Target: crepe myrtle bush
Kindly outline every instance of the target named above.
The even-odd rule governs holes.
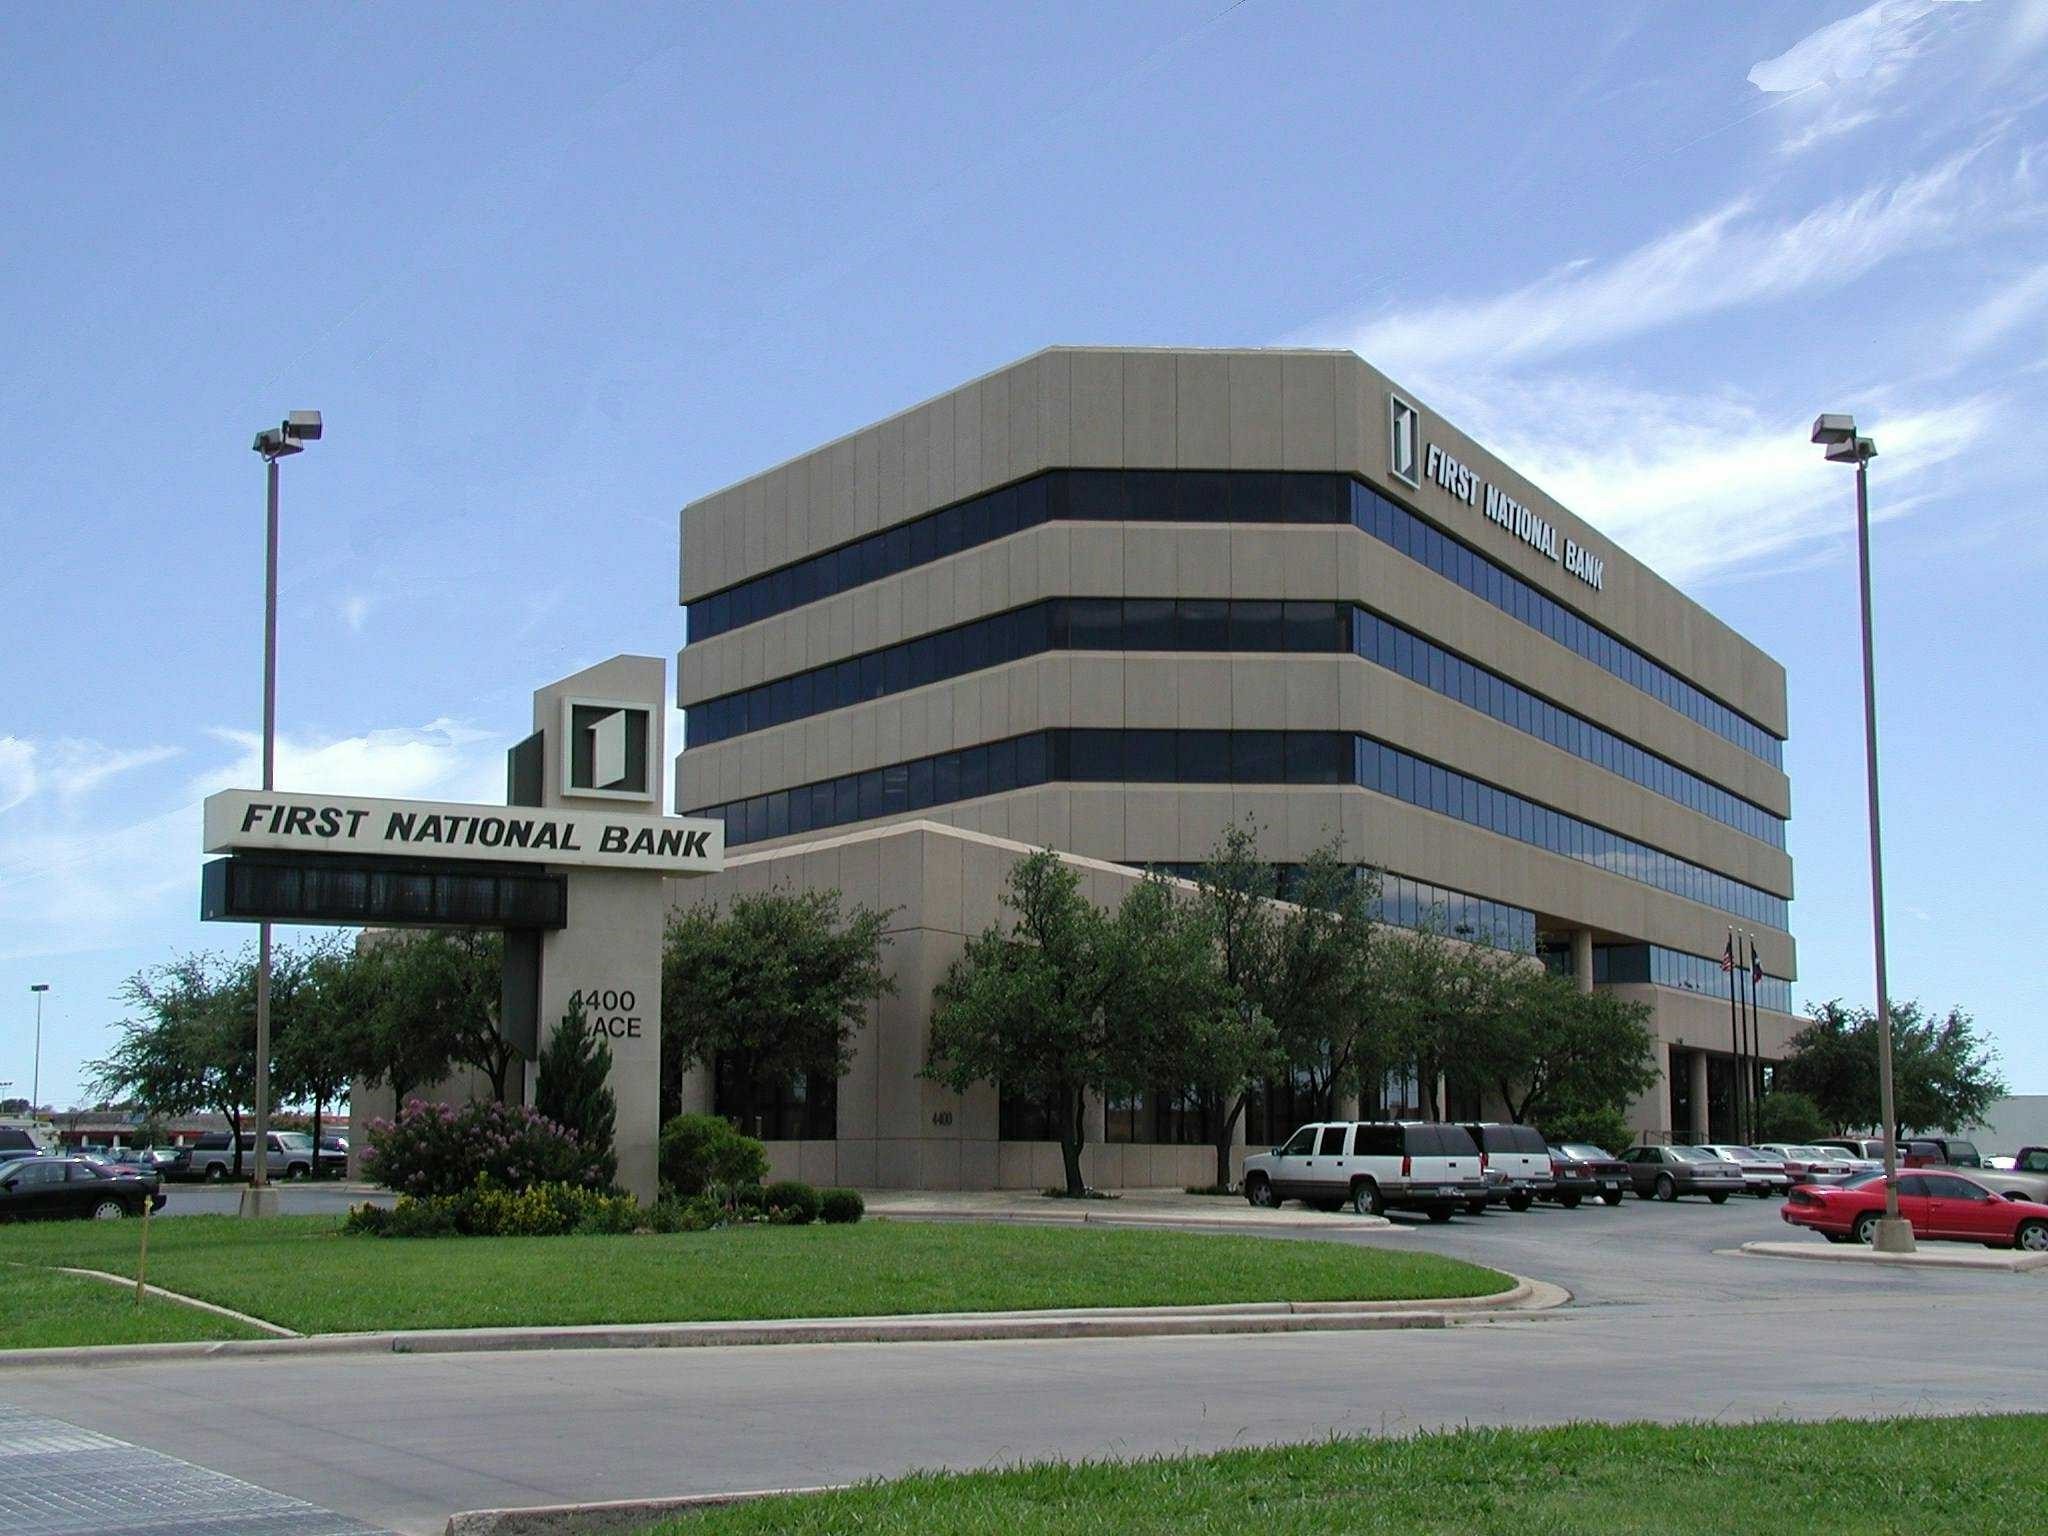
[[[584,1147],[572,1131],[524,1106],[488,1100],[457,1107],[409,1099],[394,1120],[379,1120],[370,1125],[367,1167],[373,1177],[397,1193],[419,1197],[461,1194],[474,1188],[481,1177],[498,1186],[516,1190],[537,1184],[558,1183],[602,1188],[611,1182],[607,1156]]]

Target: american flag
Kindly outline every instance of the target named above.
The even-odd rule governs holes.
[[[1732,973],[1736,964],[1733,935],[1731,930],[1720,964],[1721,970],[1725,973]]]

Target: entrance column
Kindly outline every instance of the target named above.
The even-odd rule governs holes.
[[[1579,991],[1583,994],[1591,994],[1594,986],[1593,937],[1591,929],[1581,928],[1572,931],[1572,959],[1573,975]]]
[[[1686,1129],[1691,1142],[1700,1143],[1707,1141],[1710,1135],[1709,1124],[1710,1096],[1708,1058],[1704,1050],[1694,1050],[1689,1057],[1691,1126]]]

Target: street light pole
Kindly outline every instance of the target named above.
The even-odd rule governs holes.
[[[321,421],[318,412],[292,412],[279,427],[259,433],[252,447],[265,458],[267,472],[262,766],[262,789],[267,792],[275,788],[275,690],[279,532],[279,459],[302,450],[303,443],[321,437]],[[251,1183],[242,1195],[241,1214],[254,1217],[278,1214],[276,1195],[266,1176],[270,1097],[272,928],[268,920],[259,923],[259,950],[256,986],[254,1125]]]
[[[1885,1214],[1879,1222],[1874,1245],[1878,1251],[1904,1253],[1916,1250],[1911,1225],[1901,1216],[1898,1203],[1896,1127],[1891,1016],[1888,985],[1882,867],[1867,474],[1868,461],[1877,454],[1872,438],[1858,435],[1850,415],[1823,415],[1816,420],[1811,440],[1828,445],[1827,458],[1833,462],[1852,462],[1856,468],[1857,532],[1866,749],[1867,796],[1879,1057],[1880,1104],[1884,1153]]]
[[[36,983],[29,986],[36,999],[36,1011],[34,1063],[30,1111],[32,1118],[40,1108],[39,1080],[40,1076],[40,1046],[43,997],[50,989],[50,983]]]

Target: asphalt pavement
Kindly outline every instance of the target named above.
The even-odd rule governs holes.
[[[1741,1198],[1717,1209],[1697,1201],[1503,1212],[1404,1231],[1309,1239],[1395,1244],[1457,1255],[1570,1287],[1577,1304],[1540,1318],[1417,1332],[1156,1339],[314,1358],[11,1371],[0,1376],[0,1397],[393,1531],[434,1532],[458,1509],[824,1484],[933,1466],[969,1468],[1044,1457],[1117,1457],[1470,1424],[1532,1425],[1579,1419],[1735,1419],[2034,1410],[2048,1401],[2048,1276],[1868,1269],[1759,1259],[1728,1252],[1744,1240],[1788,1235],[1777,1203]]]
[[[372,1186],[341,1182],[310,1183],[293,1181],[275,1183],[282,1214],[338,1214],[366,1201],[389,1205],[395,1199],[389,1192]],[[160,1216],[182,1216],[204,1214],[236,1214],[239,1210],[242,1186],[236,1183],[166,1182],[161,1186],[167,1198]]]

